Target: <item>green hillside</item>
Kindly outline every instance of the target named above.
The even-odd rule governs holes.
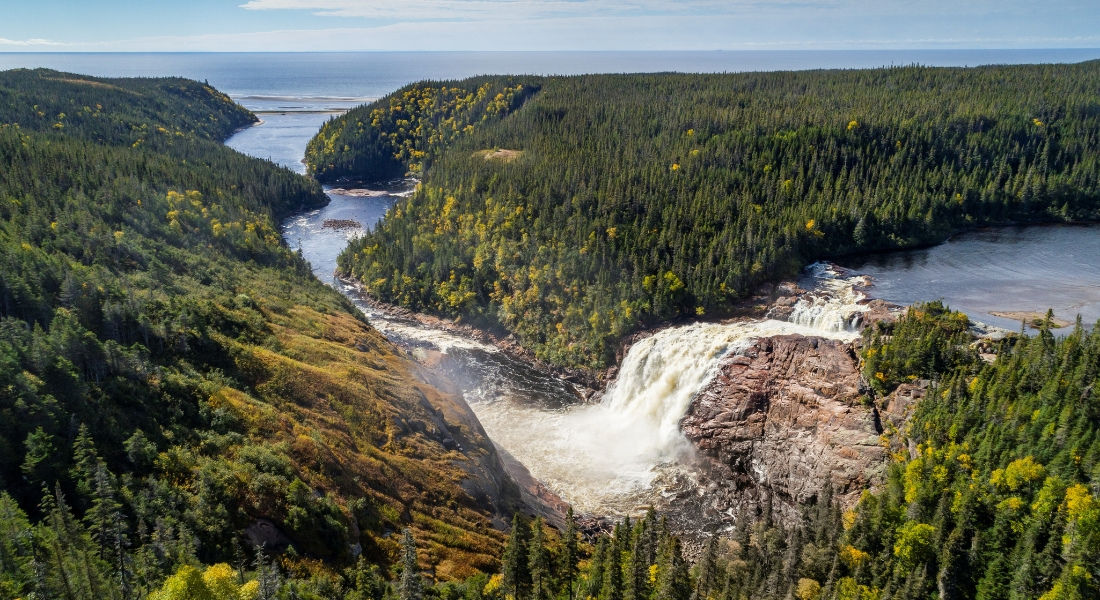
[[[563,365],[609,366],[620,339],[634,330],[678,315],[721,314],[765,282],[792,275],[804,264],[821,258],[934,243],[962,228],[997,223],[1096,219],[1100,214],[1100,61],[1071,65],[923,68],[704,75],[603,75],[418,83],[329,122],[311,144],[307,159],[319,179],[390,177],[405,168],[423,177],[419,192],[398,204],[372,233],[350,244],[339,265],[381,300],[511,331],[543,360]]]
[[[285,246],[276,227],[287,212],[327,201],[316,182],[225,148],[221,139],[256,118],[211,87],[183,79],[98,79],[43,70],[0,72],[0,596],[7,598],[141,598],[182,565],[251,559],[257,539],[299,580],[340,581],[340,568],[354,564],[356,554],[384,570],[400,553],[395,532],[411,526],[429,567],[446,579],[494,566],[503,537],[491,526],[492,508],[510,517],[510,496],[476,498],[471,477],[495,464],[490,443],[453,398],[432,387],[340,294],[314,279],[306,262]]]

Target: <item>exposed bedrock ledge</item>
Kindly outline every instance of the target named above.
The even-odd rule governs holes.
[[[715,479],[715,506],[738,512],[758,510],[770,501],[775,515],[787,523],[798,517],[799,506],[813,501],[831,481],[834,496],[844,507],[854,504],[862,491],[879,480],[884,473],[888,451],[881,443],[882,415],[865,397],[855,345],[817,337],[787,335],[758,339],[748,350],[725,360],[711,383],[695,398],[682,422],[682,430],[698,450],[704,466]],[[886,419],[898,424],[903,419],[908,402],[892,402]]]

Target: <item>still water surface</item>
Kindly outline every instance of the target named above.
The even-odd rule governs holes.
[[[856,271],[873,277],[871,296],[902,304],[941,299],[952,308],[966,313],[974,320],[1013,330],[1020,330],[1020,321],[991,314],[1007,312],[1044,312],[1052,308],[1057,318],[1072,322],[1079,314],[1086,326],[1100,321],[1100,225],[1064,226],[999,227],[966,233],[931,248],[878,255],[846,264]]]

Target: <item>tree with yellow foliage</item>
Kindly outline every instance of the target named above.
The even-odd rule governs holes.
[[[237,572],[226,563],[219,563],[208,567],[202,571],[192,565],[184,565],[165,581],[161,588],[149,595],[148,600],[258,600],[259,583],[253,580],[240,585]]]

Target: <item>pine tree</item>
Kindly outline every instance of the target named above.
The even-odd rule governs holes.
[[[649,564],[646,560],[645,546],[646,542],[646,527],[647,521],[640,521],[636,527],[628,563],[625,596],[625,600],[645,600],[650,594],[649,576]]]
[[[646,515],[642,522],[643,528],[643,532],[642,539],[639,545],[643,553],[643,561],[650,566],[656,564],[658,549],[658,541],[660,534],[659,529],[667,526],[663,521],[659,522],[657,518],[655,509],[652,506],[647,509]]]
[[[591,560],[589,566],[584,589],[586,597],[598,597],[603,584],[604,576],[607,565],[607,557],[609,550],[608,540],[606,536],[600,536]]]
[[[121,528],[122,521],[120,517],[122,506],[115,498],[115,492],[110,473],[103,463],[99,463],[95,470],[91,506],[84,516],[84,520],[95,541],[105,553],[110,553],[117,539],[121,543],[125,533]]]
[[[573,509],[570,505],[567,511],[566,520],[566,529],[562,538],[562,563],[560,572],[565,589],[566,600],[574,600],[574,585],[578,574],[579,556],[578,539],[579,535]]]
[[[109,549],[98,547],[76,520],[66,502],[58,484],[53,493],[44,490],[40,509],[45,516],[49,527],[40,529],[41,542],[50,555],[43,563],[46,576],[52,580],[47,587],[56,588],[55,592],[67,598],[93,597],[101,599],[116,598],[115,589],[102,576],[110,569],[99,556],[100,551],[109,554]]]
[[[718,536],[716,535],[710,538],[705,551],[698,564],[694,597],[698,600],[705,600],[717,591],[720,574],[718,568]]]
[[[70,476],[75,483],[78,495],[77,506],[82,507],[87,505],[80,503],[90,501],[96,482],[96,474],[101,460],[96,453],[94,442],[86,424],[81,423],[76,437],[73,443],[73,463],[69,472]]]
[[[346,600],[379,600],[387,595],[387,585],[377,564],[368,564],[364,557],[360,556],[353,568],[349,569],[347,578],[352,582],[353,590],[347,594]]]
[[[262,546],[257,546],[254,564],[257,575],[258,587],[256,600],[275,600],[280,591],[281,585],[279,574],[275,564],[269,562]]]
[[[970,582],[971,570],[970,566],[967,562],[968,553],[966,551],[967,542],[964,531],[960,528],[955,528],[948,537],[947,541],[943,548],[940,560],[940,568],[936,581],[938,595],[941,600],[953,600],[970,596],[973,592],[973,588]]]
[[[662,548],[658,557],[657,597],[661,600],[689,600],[692,593],[692,587],[688,567],[683,557],[679,540],[673,536],[667,536],[662,542]]]

